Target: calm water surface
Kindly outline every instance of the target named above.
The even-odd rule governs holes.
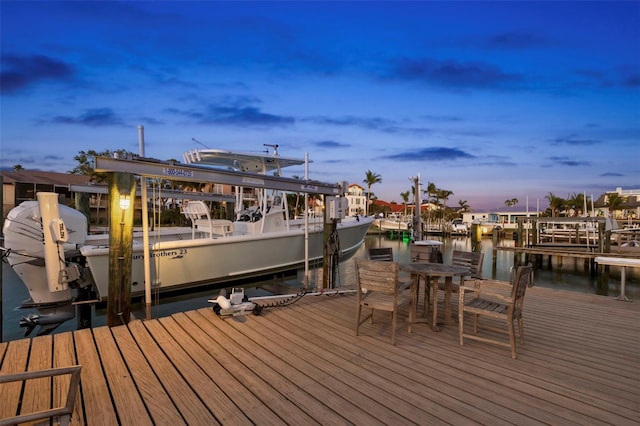
[[[549,267],[546,258],[542,267],[535,270],[535,285],[564,290],[615,297],[620,294],[620,268],[612,268],[606,282],[600,277],[592,276],[581,260],[565,258],[562,267],[554,263]],[[3,311],[2,336],[3,341],[19,339],[24,337],[24,330],[19,327],[19,318],[31,312],[14,309],[24,300],[28,298],[28,293],[15,274],[7,265],[3,263],[2,268],[3,281],[2,304]],[[220,289],[214,287],[169,297],[162,297],[159,303],[155,303],[152,312],[153,317],[167,316],[173,313],[212,306],[207,299],[217,297]],[[498,250],[495,266],[493,264],[493,245],[491,239],[483,239],[479,248],[484,254],[483,277],[508,281],[511,267],[514,263],[514,253]],[[302,270],[296,280],[275,280],[256,282],[243,286],[248,297],[270,295],[274,292],[281,294],[295,293],[302,280]],[[395,261],[406,262],[410,261],[409,245],[407,241],[379,236],[368,236],[364,246],[359,249],[354,257],[365,257],[368,247],[393,247]],[[435,239],[444,242],[441,247],[445,263],[450,262],[452,250],[472,250],[472,243],[469,238]],[[640,280],[638,269],[627,268],[626,295],[640,303]],[[355,276],[352,260],[342,263],[336,276],[336,287],[354,285]],[[93,326],[100,326],[106,324],[105,309],[98,309],[93,311]],[[54,333],[73,330],[77,327],[74,319],[60,326]],[[312,285],[321,280],[320,274],[312,268],[310,275]],[[136,305],[134,315],[144,318],[144,307]],[[513,247],[513,241],[507,240],[499,244]]]

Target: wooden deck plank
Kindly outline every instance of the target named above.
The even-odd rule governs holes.
[[[73,343],[73,333],[61,333],[53,336],[53,347],[54,351],[53,362],[53,367],[70,367],[78,364]],[[53,378],[53,402],[56,407],[65,405],[71,379],[70,375],[61,375]],[[72,426],[84,424],[83,418],[82,397],[82,389],[80,388],[77,393],[73,412],[71,416],[70,423]]]
[[[504,380],[507,387],[492,389],[492,393],[508,391],[509,398],[522,400],[524,408],[529,410],[533,418],[540,415],[534,411],[546,408],[550,415],[556,416],[560,415],[565,416],[565,421],[582,422],[589,421],[593,423],[593,419],[571,409],[555,403],[557,398],[552,398],[549,402],[535,394],[540,388],[528,384],[528,376],[521,376],[522,382],[510,380],[511,376],[519,374],[518,370],[504,369],[511,364],[517,365],[517,361],[513,364],[510,359],[505,359],[505,351],[501,348],[497,348],[492,345],[483,345],[479,347],[482,353],[477,357],[472,357],[469,364],[471,368],[465,366],[465,362],[459,361],[460,365],[456,365],[452,360],[467,355],[469,345],[460,348],[455,339],[456,346],[452,346],[450,341],[443,345],[434,343],[424,347],[422,353],[435,360],[442,360],[439,367],[450,374],[457,374],[455,370],[460,369],[465,372],[461,378],[466,380],[472,385],[477,381],[477,386],[470,386],[476,389],[486,387],[487,383],[499,383]],[[448,334],[447,333],[431,333],[434,339],[440,340]],[[452,327],[444,327],[451,334],[450,338],[457,339],[456,333],[452,333]],[[499,376],[495,370],[501,371],[506,377]],[[487,356],[489,350],[494,353],[493,358]],[[543,389],[548,383],[541,384]],[[466,396],[460,398],[465,401]],[[337,309],[341,314],[343,310]],[[518,388],[513,386],[517,384]]]
[[[213,425],[218,423],[212,413],[195,393],[182,375],[177,367],[172,364],[165,354],[163,350],[153,338],[148,331],[142,321],[134,321],[129,323],[128,327],[132,334],[133,339],[137,342],[149,365],[176,406],[187,424],[202,424]]]
[[[339,356],[343,349],[342,345],[336,344],[336,338],[324,339],[316,332],[312,341],[308,339],[308,334],[296,326],[295,322],[279,324],[281,316],[267,315],[264,320],[273,322],[261,330],[276,332],[280,339],[285,339],[286,346],[305,359],[311,364],[369,397],[376,400],[376,395],[383,391],[388,394],[383,408],[391,412],[395,411],[404,418],[414,423],[461,422],[469,420],[462,416],[457,417],[450,411],[438,418],[435,412],[439,411],[440,405],[430,405],[424,404],[425,399],[416,395],[417,382],[411,383],[405,376],[402,380],[394,381],[394,373],[380,365],[367,369],[358,362],[357,354],[347,354],[343,357]],[[321,346],[326,356],[320,358],[317,354]]]
[[[74,332],[74,338],[78,363],[82,365],[81,376],[82,396],[83,396],[85,420],[87,424],[118,424],[118,419],[115,408],[111,402],[111,398],[106,380],[95,344],[91,329],[82,329]]]
[[[176,426],[186,424],[178,409],[165,389],[151,368],[131,334],[128,327],[114,327],[111,331],[125,362],[129,367],[129,371],[136,385],[137,390],[149,412],[154,424]]]
[[[191,345],[190,353],[193,357],[195,351],[200,351],[198,363],[202,365],[215,366],[214,370],[208,373],[213,380],[219,380],[218,369],[222,370],[227,380],[235,382],[230,384],[229,388],[236,392],[249,393],[251,397],[241,396],[237,398],[233,395],[229,396],[236,401],[244,400],[247,405],[244,409],[248,416],[257,423],[268,422],[273,423],[284,422],[280,413],[287,413],[287,422],[298,424],[311,424],[315,421],[298,407],[294,405],[252,371],[245,368],[236,357],[229,353],[219,340],[215,340],[200,327],[206,322],[202,321],[195,323],[183,313],[172,315],[172,319],[179,324],[184,335],[189,336],[190,341],[180,337],[178,333],[171,333],[183,346]]]
[[[430,341],[431,332],[427,325],[414,326],[414,334],[403,332],[412,343],[421,342],[415,353],[407,350],[388,352],[383,344],[388,336],[364,337],[362,343],[358,337],[354,342],[353,321],[355,317],[343,317],[339,325],[336,324],[336,310],[328,311],[320,304],[315,304],[309,311],[320,327],[333,333],[338,329],[342,331],[344,336],[338,346],[349,349],[365,363],[390,370],[389,377],[396,375],[420,383],[416,389],[426,401],[432,401],[435,410],[443,409],[453,411],[476,421],[494,423],[501,421],[512,423],[523,423],[532,424],[536,421],[517,410],[529,410],[532,402],[527,398],[519,398],[509,391],[499,388],[491,389],[491,399],[487,400],[487,383],[477,380],[457,368],[447,368],[439,362],[439,356],[430,354],[428,349],[439,343]],[[372,340],[381,340],[375,349],[366,351]],[[448,411],[444,411],[444,416],[449,417]],[[544,413],[538,418],[545,419]],[[385,323],[384,319],[379,319],[380,323]]]
[[[200,346],[198,341],[193,339],[185,329],[172,317],[160,318],[159,321],[180,347],[189,348],[188,354],[195,364],[197,364],[212,381],[219,385],[229,399],[237,408],[242,413],[254,423],[279,424],[284,423],[280,417],[267,406],[260,401],[247,387],[230,373],[217,361],[216,357],[206,351]],[[186,323],[189,327],[194,328],[198,325]]]
[[[96,346],[102,363],[105,376],[109,386],[110,393],[118,415],[120,424],[135,424],[140,426],[149,425],[153,423],[136,387],[128,367],[123,360],[111,333],[111,329],[107,327],[100,327],[93,329]],[[131,368],[136,368],[132,364]]]
[[[460,395],[469,384],[465,380],[454,377],[449,374],[439,374],[437,362],[422,357],[415,357],[401,350],[394,353],[385,353],[384,335],[378,348],[368,350],[369,343],[358,345],[353,338],[353,328],[342,328],[338,330],[332,322],[332,313],[322,309],[322,313],[313,311],[313,315],[317,322],[318,328],[316,333],[320,339],[313,339],[318,346],[331,345],[331,353],[342,356],[342,360],[336,358],[335,363],[356,363],[360,370],[377,372],[398,387],[406,387],[404,398],[418,406],[422,406],[433,415],[438,416],[444,421],[463,422],[471,420],[495,424],[510,424],[514,422],[533,424],[531,418],[511,415],[506,420],[477,408],[476,404],[485,403],[485,398],[470,394],[460,399]],[[295,330],[294,325],[303,319],[307,314],[297,312],[277,313],[278,318],[274,322],[282,322],[283,327],[288,326],[290,330]],[[498,411],[503,398],[497,393],[492,399],[494,410]],[[393,387],[382,383],[381,391],[392,391]],[[511,399],[503,403],[509,403],[512,410],[517,403]],[[433,383],[438,383],[438,389],[434,388]],[[364,375],[364,371],[359,371],[359,375]],[[339,330],[343,335],[337,335]]]
[[[194,362],[184,348],[175,341],[159,321],[146,321],[145,326],[153,337],[163,349],[168,358],[174,365],[179,366],[180,372],[196,394],[213,414],[218,421],[223,424],[251,424],[251,421],[238,408],[235,404],[224,392],[216,382],[211,381],[199,365]]]
[[[262,325],[263,318],[253,316],[250,327],[244,327],[244,323],[231,320],[224,323],[250,338],[257,344],[264,347],[268,347],[275,357],[286,361],[291,367],[292,374],[296,374],[295,371],[309,375],[319,384],[327,384],[330,390],[337,395],[347,395],[352,403],[385,424],[408,424],[413,422],[388,407],[378,403],[372,399],[366,383],[351,373],[342,369],[339,377],[332,375],[332,369],[323,368],[325,362],[317,358],[311,353],[306,352],[295,346],[291,340],[282,335],[273,333],[267,328]],[[385,403],[392,404],[405,404],[402,400],[392,394],[387,394]],[[278,345],[273,344],[273,339],[277,339]],[[431,418],[435,423],[438,419]]]
[[[252,354],[254,358],[262,360],[296,385],[298,392],[307,392],[318,401],[323,403],[327,411],[332,411],[341,416],[348,422],[354,424],[364,424],[371,425],[383,423],[356,403],[350,398],[346,398],[341,394],[331,391],[334,390],[320,380],[316,380],[320,377],[306,370],[306,364],[302,370],[294,368],[277,353],[272,352],[271,348],[277,340],[270,337],[262,336],[256,333],[251,333],[247,336],[243,333],[236,333],[234,328],[229,326],[226,321],[221,320],[212,313],[210,309],[198,311],[203,315],[210,319],[211,324],[215,326],[219,331],[233,337],[234,341],[238,343],[246,353]]]
[[[12,341],[8,343],[0,370],[0,374],[12,374],[26,371],[28,357],[31,340],[27,339]],[[23,387],[23,382],[2,383],[0,385],[0,401],[3,401],[0,405],[0,418],[12,417],[19,414],[19,406],[21,399]]]
[[[52,408],[51,402],[52,386],[52,378],[44,378],[30,379],[25,381],[20,414],[29,414],[45,410]],[[32,339],[27,371],[36,371],[48,369],[52,367],[52,346],[53,338],[50,336],[39,336]]]
[[[510,394],[514,396],[519,392],[524,392],[523,398],[531,406],[539,410],[546,406],[550,413],[557,415],[570,416],[566,420],[580,423],[587,422],[592,424],[601,421],[606,423],[612,420],[624,421],[637,412],[637,392],[634,396],[636,403],[636,409],[629,410],[620,403],[611,405],[603,404],[601,398],[593,397],[570,388],[566,388],[566,384],[561,382],[555,383],[557,376],[552,372],[542,380],[538,377],[533,377],[514,368],[504,368],[510,365],[516,366],[521,364],[504,358],[504,349],[493,346],[474,342],[463,347],[457,345],[453,347],[450,341],[442,353],[438,345],[430,345],[424,348],[425,351],[435,352],[434,359],[443,359],[442,369],[455,366],[449,365],[449,359],[470,355],[469,350],[476,350],[477,346],[478,355],[472,357],[475,368],[466,372],[469,380],[474,374],[481,382],[488,380],[494,382],[507,381]],[[457,326],[448,326],[444,328],[445,333],[434,333],[433,338],[439,340],[449,334],[453,341],[457,343]],[[519,360],[527,356],[520,353]],[[342,314],[343,310],[335,309],[338,313]],[[515,389],[511,383],[517,386],[521,389]],[[595,409],[591,407],[599,405],[603,405]],[[536,398],[540,401],[536,407]],[[535,417],[540,414],[532,413]],[[544,390],[541,395],[540,389]],[[525,347],[530,348],[530,344]],[[479,364],[477,360],[482,360]]]
[[[1,368],[4,358],[4,356],[6,352],[8,346],[8,342],[0,342],[0,366]]]
[[[309,416],[309,420],[297,422],[304,419],[299,417],[297,410],[291,418],[293,424],[313,424],[311,423],[338,425],[347,423],[346,419],[336,412],[328,408],[320,399],[298,387],[295,381],[289,379],[288,371],[279,371],[272,360],[257,356],[245,349],[235,337],[220,332],[211,322],[221,322],[219,318],[212,314],[210,309],[187,312],[185,315],[201,328],[205,334],[216,337],[209,342],[213,347],[207,350],[216,352],[217,358],[239,377],[239,380],[244,382],[253,381],[252,388],[256,389],[256,394],[268,405],[272,406],[278,413],[289,413],[288,401],[293,404]],[[259,380],[263,382],[264,386],[254,383]]]

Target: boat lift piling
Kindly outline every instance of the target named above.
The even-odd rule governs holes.
[[[133,239],[133,221],[134,215],[133,200],[135,200],[136,182],[133,174],[125,173],[109,173],[108,178],[110,209],[109,254],[109,279],[107,307],[107,326],[115,326],[128,323],[131,310],[131,282]]]

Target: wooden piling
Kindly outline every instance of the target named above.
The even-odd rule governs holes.
[[[127,324],[130,316],[133,233],[134,204],[135,194],[135,180],[134,175],[125,173],[109,173],[108,178],[110,215],[109,238],[109,268],[107,314],[107,326],[114,326]]]

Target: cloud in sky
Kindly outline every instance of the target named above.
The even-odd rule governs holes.
[[[519,32],[507,32],[489,36],[484,45],[486,47],[490,49],[517,49],[515,50],[538,48],[553,46],[555,43],[550,39],[535,33]]]
[[[341,148],[347,148],[351,146],[351,145],[335,141],[327,140],[323,141],[319,141],[314,143],[314,145],[320,148],[328,148],[332,149]]]
[[[406,58],[396,60],[392,65],[386,77],[396,80],[414,81],[432,85],[455,89],[509,90],[520,90],[524,88],[525,79],[523,75],[513,72],[509,72],[489,63],[480,61],[441,60],[426,58]]]
[[[395,126],[398,121],[380,117],[367,117],[348,115],[350,116],[322,116],[306,117],[301,120],[322,125],[341,126],[354,126],[369,129],[386,129]]]
[[[471,159],[475,158],[475,156],[457,148],[441,147],[428,147],[412,151],[405,151],[394,154],[384,156],[379,158],[397,161],[427,161],[432,162]]]
[[[125,123],[122,117],[118,115],[110,108],[95,108],[87,110],[84,113],[77,116],[61,115],[55,116],[49,120],[41,120],[39,124],[53,123],[54,124],[64,124],[79,125],[93,127],[116,126],[124,126]]]
[[[552,143],[558,145],[584,146],[588,146],[595,145],[603,143],[603,140],[591,139],[585,139],[579,138],[575,135],[570,135],[566,137],[559,137],[552,140]]]
[[[547,158],[554,164],[562,166],[575,167],[587,166],[591,165],[591,162],[582,160],[582,161],[577,160],[567,156],[552,156]]]
[[[73,66],[65,62],[49,56],[39,54],[27,55],[10,54],[1,56],[2,70],[0,73],[0,82],[3,94],[10,94],[27,89],[39,82],[47,80],[52,81],[69,81],[74,76],[75,72]]]
[[[215,125],[223,125],[227,126],[267,128],[272,127],[286,127],[295,124],[295,117],[267,113],[254,106],[238,106],[215,104],[210,104],[205,108],[184,110],[176,108],[171,108],[166,111],[187,117],[200,124]]]

